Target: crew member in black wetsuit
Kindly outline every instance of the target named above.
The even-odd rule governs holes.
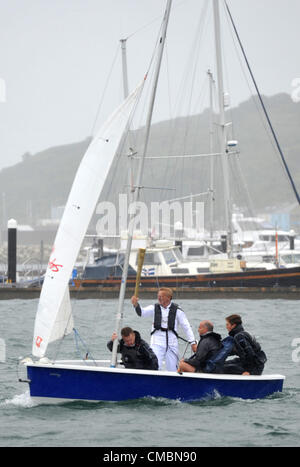
[[[234,314],[226,317],[226,327],[229,332],[229,335],[234,338],[234,347],[231,355],[237,355],[238,357],[225,362],[223,368],[224,373],[228,374],[257,375],[261,375],[263,371],[265,362],[267,361],[267,358],[259,343],[255,339],[255,338],[245,331],[242,325],[242,320],[240,315]]]
[[[148,344],[141,337],[138,331],[134,331],[131,327],[126,327],[121,330],[121,339],[118,345],[117,352],[122,354],[122,363],[126,368],[137,369],[158,370],[158,360],[155,354]],[[112,338],[107,344],[108,349],[112,352],[113,345],[113,341],[118,337],[116,333],[113,333]]]
[[[196,353],[191,357],[187,359],[182,359],[179,364],[178,371],[179,373],[184,372],[205,372],[205,368],[207,363],[209,359],[213,358],[219,351],[222,347],[221,340],[221,335],[213,332],[213,325],[210,321],[206,320],[201,322],[200,322],[198,330],[200,338],[197,348]]]

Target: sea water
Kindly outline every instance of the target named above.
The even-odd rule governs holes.
[[[257,337],[268,357],[264,373],[278,373],[286,376],[283,392],[258,400],[245,400],[227,397],[188,403],[160,398],[149,398],[124,402],[101,402],[97,403],[77,402],[54,405],[33,402],[30,397],[27,383],[18,382],[19,377],[25,377],[23,369],[18,365],[19,359],[30,355],[37,300],[16,300],[0,301],[0,338],[5,342],[5,361],[0,362],[0,447],[71,446],[94,447],[99,446],[152,447],[253,446],[299,446],[300,442],[300,314],[299,303],[295,300],[246,300],[238,299],[200,300],[176,300],[184,309],[197,338],[197,330],[200,320],[209,319],[214,323],[215,331],[226,337],[225,317],[235,312],[242,316],[245,329]],[[62,342],[49,345],[49,358],[80,358],[88,353],[90,359],[110,359],[110,353],[105,346],[114,329],[117,300],[72,300],[76,327],[81,339],[69,335]],[[150,341],[151,319],[139,318],[127,299],[124,316],[124,326],[128,325],[139,331],[145,340]],[[189,356],[190,351],[183,342],[180,346],[180,353]],[[143,300],[142,304],[150,304],[152,300]]]

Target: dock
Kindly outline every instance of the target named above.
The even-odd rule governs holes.
[[[277,299],[300,300],[300,288],[294,287],[264,287],[262,288],[254,287],[187,287],[173,287],[174,299],[254,299]],[[70,295],[72,299],[117,299],[119,296],[119,287],[84,287],[78,288],[74,287],[70,287]],[[38,299],[41,291],[41,287],[21,287],[13,285],[0,286],[0,300],[21,299]],[[157,295],[158,288],[154,287],[148,288],[140,288],[139,298],[144,299],[152,299]],[[126,291],[126,298],[130,298],[134,293],[134,288],[128,288]]]

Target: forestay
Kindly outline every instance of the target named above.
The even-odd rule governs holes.
[[[143,82],[137,88],[110,117],[101,128],[89,146],[82,160],[73,183],[61,222],[59,226],[45,276],[38,307],[35,323],[32,351],[33,356],[41,357],[45,355],[49,342],[60,338],[66,333],[67,329],[72,329],[70,300],[68,286],[72,271],[81,245],[116,152],[129,120],[131,114],[143,87]]]

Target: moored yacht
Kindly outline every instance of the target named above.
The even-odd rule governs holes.
[[[147,286],[194,287],[229,287],[300,286],[300,267],[284,268],[277,268],[273,263],[260,261],[257,257],[251,261],[247,261],[236,258],[228,258],[224,255],[217,255],[212,259],[193,261],[184,259],[181,252],[181,246],[174,245],[172,241],[162,240],[149,244],[144,236],[144,244],[138,239],[138,247],[133,243],[129,259],[127,286],[135,284],[137,270],[139,249],[145,247],[145,253],[141,277],[141,285]],[[119,287],[120,285],[125,256],[124,243],[122,249],[105,251],[102,257],[94,259],[92,264],[87,264],[81,276],[73,280],[76,287]]]

